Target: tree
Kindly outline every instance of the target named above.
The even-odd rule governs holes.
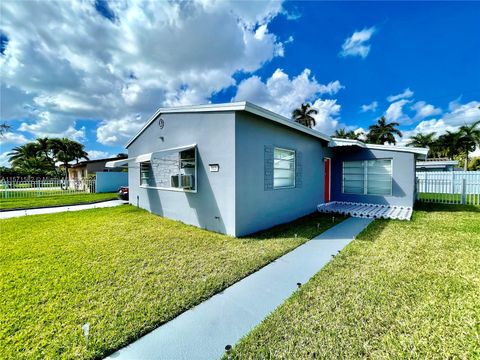
[[[426,134],[420,133],[410,137],[410,142],[406,144],[408,145],[406,146],[419,147],[426,148],[430,148],[434,145],[436,140],[435,137],[435,132],[431,132]]]
[[[337,129],[334,134],[333,137],[347,139],[360,140],[361,133],[356,133],[352,130],[346,131],[345,128],[340,128],[342,129]]]
[[[480,171],[480,157],[475,157],[469,162],[468,166],[468,170],[473,171]]]
[[[69,176],[68,172],[69,162],[74,161],[78,162],[81,158],[88,160],[88,154],[84,150],[84,145],[72,140],[65,138],[56,138],[50,140],[51,144],[50,146],[52,150],[55,161],[62,162],[65,170],[65,174],[66,180],[69,180]]]
[[[9,125],[5,122],[4,121],[1,125],[0,123],[0,136],[2,136],[11,129],[11,126]]]
[[[292,119],[296,122],[301,124],[307,127],[311,128],[316,125],[316,121],[312,115],[314,115],[318,114],[318,110],[311,107],[312,106],[308,103],[303,103],[300,108],[293,110],[292,115]]]
[[[399,123],[395,122],[388,123],[383,115],[377,122],[376,124],[369,126],[369,131],[367,135],[367,142],[374,144],[379,144],[383,145],[385,143],[392,144],[396,144],[395,134],[402,138],[402,133],[397,128],[399,125]]]
[[[463,155],[465,156],[464,167],[464,171],[467,171],[468,157],[469,152],[475,151],[476,145],[480,146],[480,127],[479,129],[480,120],[479,120],[469,125],[464,125],[460,127],[459,132],[459,146],[461,147]]]
[[[10,153],[6,154],[9,156],[9,161],[13,167],[21,167],[21,164],[28,159],[37,157],[37,149],[35,143],[32,142],[19,146],[13,148]]]
[[[452,159],[456,156],[460,155],[462,150],[460,146],[460,138],[461,136],[459,132],[445,131],[447,132],[439,137],[434,145],[435,152],[436,156],[441,157],[443,156]]]
[[[344,129],[346,128],[336,129],[333,136],[337,138],[341,138],[344,139],[348,138],[348,132]]]
[[[35,145],[37,149],[37,153],[44,157],[47,161],[52,161],[51,154],[51,140],[47,137],[43,137],[45,138],[37,138],[36,141]]]

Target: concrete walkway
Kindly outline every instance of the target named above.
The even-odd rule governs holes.
[[[23,216],[56,213],[70,211],[77,211],[96,208],[104,208],[117,206],[122,205],[128,202],[121,200],[110,200],[108,201],[98,202],[93,204],[73,205],[69,205],[57,207],[49,207],[36,209],[8,211],[0,212],[0,219],[4,219]]]
[[[256,272],[195,307],[187,311],[131,344],[111,355],[108,359],[190,359],[219,359],[224,353],[226,344],[233,345],[263,320],[271,312],[295,292],[298,283],[305,283],[327,263],[373,220],[362,218],[349,218]]]

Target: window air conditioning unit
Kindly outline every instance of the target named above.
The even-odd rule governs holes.
[[[187,189],[192,189],[194,185],[194,176],[192,175],[181,175],[181,182],[182,188]]]
[[[194,186],[194,176],[192,175],[185,175],[177,174],[171,176],[171,187],[174,188],[192,189]]]
[[[178,175],[172,175],[171,178],[171,187],[174,188],[179,188],[180,186],[180,179],[181,175],[177,174]]]

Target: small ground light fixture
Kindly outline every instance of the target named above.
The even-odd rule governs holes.
[[[297,233],[296,234],[295,232],[294,237],[297,238]]]
[[[88,347],[89,335],[90,325],[89,323],[85,323],[82,327],[82,328],[84,335],[86,343],[87,348]]]
[[[231,356],[232,346],[229,344],[225,346],[225,353],[227,354],[227,358],[230,359],[231,359]]]

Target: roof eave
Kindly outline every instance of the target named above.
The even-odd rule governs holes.
[[[329,147],[350,146],[358,146],[362,148],[377,150],[391,151],[402,152],[414,153],[417,157],[426,159],[429,150],[428,148],[408,147],[393,146],[387,145],[368,144],[358,140],[336,138],[332,137],[328,145]]]

